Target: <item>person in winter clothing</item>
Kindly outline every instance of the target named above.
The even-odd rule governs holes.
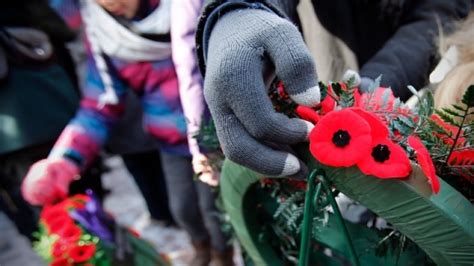
[[[158,140],[161,159],[170,199],[170,208],[178,224],[189,234],[192,241],[198,246],[206,246],[209,241],[220,247],[226,247],[228,239],[221,231],[214,198],[210,187],[200,182],[194,182],[185,119],[180,101],[179,85],[172,57],[172,42],[170,42],[170,21],[172,0],[131,0],[109,1],[104,0],[88,1],[63,0],[50,2],[72,27],[78,27],[81,23],[85,26],[87,55],[86,79],[81,106],[75,117],[64,130],[47,159],[41,161],[31,168],[23,184],[23,196],[33,204],[43,204],[52,202],[64,196],[71,181],[77,178],[83,170],[87,167],[109,138],[114,127],[123,112],[125,95],[131,90],[139,95],[142,103],[144,126],[149,133]],[[202,265],[206,265],[210,261],[205,261]]]
[[[171,36],[173,48],[172,55],[179,81],[180,95],[184,113],[186,117],[188,133],[188,141],[193,159],[193,168],[195,173],[197,173],[200,180],[198,190],[209,189],[209,185],[204,185],[202,182],[206,183],[212,186],[218,185],[220,174],[211,166],[206,150],[201,149],[198,144],[195,135],[199,133],[200,125],[209,123],[210,115],[205,102],[203,92],[203,82],[202,77],[199,71],[196,55],[195,36],[198,18],[204,4],[204,0],[176,0],[172,2],[171,11],[171,22],[172,27]],[[202,258],[209,257],[209,251],[211,251],[213,265],[220,266],[229,266],[234,265],[233,260],[233,250],[231,244],[222,245],[222,240],[211,239],[210,243],[193,243],[197,250],[202,254]],[[206,265],[206,259],[202,260],[195,260],[193,265]],[[213,197],[208,199],[213,201],[217,196],[215,191],[211,191]],[[219,224],[215,224],[207,227],[212,228],[216,228]]]
[[[314,63],[296,26],[297,20],[296,7],[299,1],[287,0],[228,1],[216,0],[208,3],[201,18],[197,38],[198,55],[202,72],[205,76],[204,92],[225,154],[229,159],[267,176],[305,176],[305,165],[292,154],[269,146],[268,142],[284,145],[294,144],[306,140],[313,126],[297,118],[290,119],[274,111],[265,90],[273,75],[282,80],[289,95],[296,103],[308,106],[315,106],[321,101]],[[391,88],[396,96],[405,101],[410,95],[407,84],[420,88],[426,81],[436,55],[434,42],[441,25],[443,30],[450,30],[452,21],[466,16],[472,4],[471,0],[456,0],[452,1],[436,0],[407,1],[337,0],[333,1],[313,0],[314,9],[323,26],[343,41],[356,55],[360,68],[359,86],[362,91],[368,88],[375,78],[382,74],[382,86]]]

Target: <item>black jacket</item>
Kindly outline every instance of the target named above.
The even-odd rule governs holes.
[[[428,75],[436,63],[437,37],[440,30],[449,31],[452,27],[453,21],[465,17],[470,12],[472,0],[329,0],[312,0],[315,11],[322,25],[330,32],[345,42],[350,49],[355,53],[359,63],[361,76],[375,78],[382,74],[382,85],[391,87],[396,95],[405,101],[410,95],[406,85],[412,85],[419,89],[426,84]],[[207,15],[224,3],[229,2],[225,0],[215,0],[209,2],[204,11],[199,26],[197,35],[198,55],[202,64],[204,56],[202,45],[206,40],[202,33],[207,21]],[[288,17],[295,17],[290,12],[294,11],[298,1],[272,0],[240,1],[233,2],[260,2],[281,12]],[[288,6],[288,2],[294,3],[292,7]]]

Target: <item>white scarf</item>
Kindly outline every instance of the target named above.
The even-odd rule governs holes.
[[[99,105],[102,107],[107,104],[118,104],[118,98],[113,87],[112,80],[108,72],[107,66],[102,54],[128,62],[151,61],[163,60],[171,57],[171,43],[154,41],[145,38],[131,31],[117,21],[93,0],[81,0],[81,15],[85,25],[87,35],[96,64],[101,78],[104,84],[105,93],[99,96]],[[143,19],[132,24],[138,33],[146,33],[167,34],[170,30],[170,8],[171,0],[160,0],[160,6],[153,11],[150,15]]]

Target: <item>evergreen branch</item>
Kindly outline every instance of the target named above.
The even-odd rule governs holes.
[[[430,120],[429,118],[428,123],[431,127],[432,128],[437,132],[443,135],[445,135],[451,137],[451,132],[449,132],[443,127],[432,120]]]
[[[466,109],[462,119],[463,121],[461,124],[453,119],[452,117],[444,112],[439,110],[435,110],[436,114],[438,114],[443,121],[450,124],[455,126],[457,127],[461,127],[461,126],[464,122],[466,115],[467,111]]]
[[[462,102],[466,105],[467,109],[474,107],[474,84],[471,84],[466,91],[463,96]]]
[[[334,92],[337,96],[341,96],[343,92],[343,90],[340,84],[338,83],[332,83],[331,86]]]
[[[279,216],[287,209],[291,208],[293,204],[297,203],[295,202],[302,199],[302,195],[305,193],[300,192],[299,194],[298,192],[290,196],[278,207],[273,216],[275,218]]]
[[[462,165],[463,161],[459,162],[459,165],[449,165],[449,168],[461,169],[474,170],[474,165]]]
[[[460,124],[455,138],[451,148],[448,154],[446,161],[449,162],[449,160],[459,140],[462,130],[462,126],[464,123],[466,119],[469,108],[469,107],[465,110],[464,116],[463,116]],[[471,85],[468,90],[468,91],[472,92],[471,94],[472,102],[474,105],[474,85]],[[463,98],[463,102],[465,100],[466,96],[467,93],[466,93]],[[465,104],[469,106],[470,105],[467,103]]]
[[[449,108],[442,108],[442,111],[450,115],[457,117],[462,117],[462,114],[459,113]],[[467,110],[463,110],[464,113]]]
[[[353,75],[345,82],[348,88],[352,88],[355,87],[355,79],[356,81],[355,75]]]
[[[456,148],[455,147],[454,151],[462,151],[467,150],[474,149],[474,145],[467,145],[467,146]]]
[[[369,96],[368,100],[365,103],[365,108],[363,109],[370,110],[369,102],[370,103],[371,103],[376,89],[379,87],[380,87],[380,83],[381,81],[382,75],[381,75],[377,77],[372,84],[371,83],[368,89]]]
[[[461,106],[456,104],[452,104],[452,107],[457,110],[463,112],[465,111],[465,108]]]

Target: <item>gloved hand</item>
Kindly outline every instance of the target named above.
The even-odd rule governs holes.
[[[210,161],[209,157],[203,154],[198,154],[200,155],[194,155],[193,157],[192,164],[194,172],[198,175],[199,180],[211,186],[217,186],[219,183],[220,173],[213,168],[210,162]]]
[[[32,165],[23,181],[21,189],[22,190],[22,194],[26,201],[33,205],[39,205],[50,204],[67,196],[69,190],[69,186],[71,182],[79,177],[80,170],[78,166],[69,160],[62,158],[57,159],[44,159],[39,161]]]
[[[243,9],[228,13],[218,20],[212,31],[209,41],[204,89],[205,97],[216,125],[217,133],[226,157],[233,161],[267,176],[288,176],[297,174],[303,168],[301,162],[292,154],[272,147],[306,141],[313,124],[297,118],[291,119],[282,114],[275,112],[267,93],[265,81],[273,71],[282,80],[289,95],[297,104],[308,106],[314,106],[320,102],[320,91],[317,80],[314,62],[297,28],[288,21],[266,11],[250,9]],[[269,143],[277,143],[270,147]]]

